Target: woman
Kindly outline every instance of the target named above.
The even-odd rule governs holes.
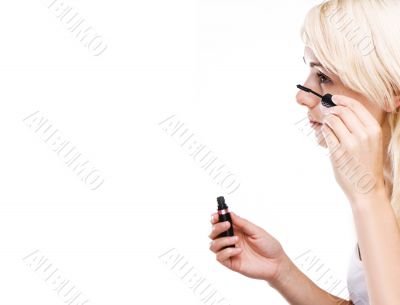
[[[320,98],[300,90],[296,97],[298,103],[306,108],[320,145],[328,149],[336,181],[344,192],[351,206],[358,242],[349,265],[347,283],[351,300],[344,300],[321,289],[302,273],[285,253],[280,243],[263,229],[231,212],[236,237],[215,238],[222,232],[227,230],[229,223],[218,223],[217,213],[212,215],[212,225],[210,250],[215,253],[218,261],[230,269],[252,278],[265,280],[283,296],[290,304],[303,305],[317,304],[322,305],[349,304],[391,305],[400,304],[400,234],[399,225],[400,187],[400,124],[399,120],[400,92],[400,24],[397,19],[400,14],[400,0],[329,0],[312,8],[306,16],[302,30],[302,37],[305,44],[304,59],[311,71],[304,85],[323,95],[331,93],[336,107],[326,108],[321,105]],[[368,188],[362,187],[363,183],[354,179],[357,175],[362,178],[366,172],[371,179]],[[355,165],[350,171],[343,155]],[[235,243],[236,248],[221,248]]]

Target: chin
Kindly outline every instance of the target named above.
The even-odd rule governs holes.
[[[324,148],[328,148],[327,144],[326,143],[324,139],[323,141],[318,143],[318,145]]]
[[[324,137],[323,136],[321,132],[315,134],[317,144],[319,145],[317,146],[320,146],[324,148],[328,148],[327,144]]]

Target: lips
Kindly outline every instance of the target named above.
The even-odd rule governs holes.
[[[310,120],[310,126],[313,130],[318,131],[319,131],[322,125],[322,124],[315,122],[311,122]]]
[[[312,118],[310,114],[308,114],[308,116],[310,123],[313,123],[322,125],[322,123]]]

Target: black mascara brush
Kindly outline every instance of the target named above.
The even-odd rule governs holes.
[[[301,85],[297,85],[297,88],[306,92],[311,93],[321,98],[321,104],[326,107],[328,108],[336,106],[337,105],[333,103],[331,94],[326,94],[323,96],[317,93],[309,88],[305,87]]]

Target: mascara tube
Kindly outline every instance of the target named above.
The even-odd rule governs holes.
[[[218,235],[217,238],[230,236],[234,236],[233,225],[233,224],[229,210],[227,204],[226,206],[225,200],[223,196],[221,196],[217,198],[218,206],[218,212],[219,222],[223,222],[228,221],[230,222],[230,226],[227,231],[225,231]],[[235,245],[231,245],[221,248],[224,249],[228,247],[235,247]]]

